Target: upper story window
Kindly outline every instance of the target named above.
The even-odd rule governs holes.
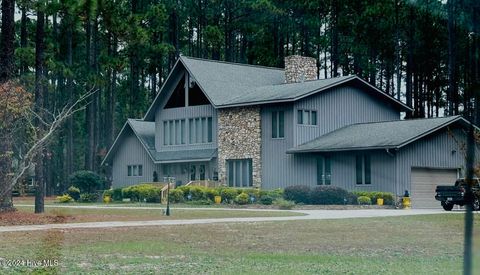
[[[317,125],[317,111],[311,110],[298,110],[297,113],[297,123],[303,125]]]
[[[356,184],[363,184],[367,185],[371,184],[371,160],[369,155],[363,154],[361,155],[357,155],[356,158]]]
[[[193,118],[189,119],[189,144],[209,143],[213,141],[213,124],[212,117],[199,117],[197,118]]]
[[[284,111],[273,111],[272,114],[272,138],[284,138],[284,126],[285,128],[284,121]]]
[[[178,120],[168,120],[163,122],[164,140],[164,145],[178,145],[185,144],[186,142],[186,121],[185,119],[182,119]]]
[[[206,105],[210,104],[209,100],[199,87],[195,80],[185,73],[180,78],[165,106],[164,109],[186,107],[191,106]]]
[[[328,156],[321,156],[317,158],[317,185],[330,185],[331,183],[331,158]]]
[[[127,174],[129,177],[132,176],[143,176],[143,165],[128,165],[127,168]]]

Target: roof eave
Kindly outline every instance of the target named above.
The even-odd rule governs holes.
[[[212,157],[209,158],[195,159],[176,160],[156,161],[153,162],[156,164],[172,164],[179,163],[196,162],[207,162],[212,160],[214,158]]]
[[[436,127],[418,135],[410,139],[405,141],[398,145],[398,148],[401,148],[414,142],[437,131],[454,123],[457,122],[462,121],[468,125],[472,124],[470,122],[461,116],[457,116],[451,120],[444,123]],[[476,129],[480,129],[478,127],[474,126]]]
[[[145,114],[145,115],[143,118],[144,121],[147,121],[151,115],[151,112],[154,112],[153,107],[157,104],[155,104],[162,93],[163,89],[164,91],[165,86],[173,73],[175,70],[175,69],[180,61],[180,58],[178,58],[174,65],[172,70],[169,73],[166,78],[166,79],[159,90],[158,94],[155,97],[152,103]]]
[[[392,145],[389,145],[385,146],[381,146],[363,147],[359,147],[339,148],[317,149],[295,149],[293,148],[286,151],[287,154],[293,154],[314,153],[320,153],[337,152],[356,151],[377,150],[394,149],[398,149],[398,146]]]
[[[101,166],[104,166],[107,161],[108,163],[108,159],[109,159],[112,152],[116,146],[119,139],[122,135],[128,123],[128,120],[127,120],[120,131],[113,143],[110,147],[110,148],[104,158],[102,162],[101,161]]]
[[[182,56],[181,55],[178,59],[183,65],[185,69],[186,69],[190,76],[194,76],[193,77],[196,81],[196,83],[207,98],[212,106],[215,108],[219,108],[217,106],[209,96],[208,94],[202,86],[198,79],[188,67],[184,61]]]
[[[135,130],[135,128],[131,125],[130,121],[132,120],[128,119],[127,120],[127,121],[122,128],[114,142],[107,153],[104,159],[101,163],[101,166],[105,165],[106,162],[110,162],[107,160],[110,158],[111,152],[113,152],[115,147],[117,146],[117,142],[119,139],[124,133],[126,126],[128,125],[131,129],[137,139],[142,145],[142,146],[146,151],[150,157],[150,158],[154,163],[154,159],[148,147],[143,141]]]
[[[245,102],[240,102],[229,104],[224,104],[216,106],[218,108],[226,108],[247,106],[280,103],[294,102],[326,90],[353,80],[357,80],[375,91],[387,99],[393,102],[399,106],[401,110],[406,111],[413,111],[413,109],[407,105],[396,99],[387,94],[369,83],[355,75],[346,78],[317,89],[315,89],[302,95],[296,97],[281,99],[266,100]]]

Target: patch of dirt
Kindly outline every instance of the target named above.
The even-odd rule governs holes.
[[[10,212],[0,213],[0,226],[25,225],[49,224],[56,223],[64,223],[69,221],[74,220],[74,217],[62,215],[37,214],[17,211]]]

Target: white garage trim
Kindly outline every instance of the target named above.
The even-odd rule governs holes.
[[[434,197],[435,195],[435,189],[437,185],[453,185],[458,176],[459,169],[454,168],[450,169],[427,168],[411,167],[411,187],[410,194],[413,208],[441,208],[440,202],[436,201]]]

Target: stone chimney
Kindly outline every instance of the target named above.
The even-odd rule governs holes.
[[[307,81],[312,80],[317,80],[317,66],[316,59],[314,58],[297,55],[293,55],[285,57],[285,77],[286,83],[295,83]]]

